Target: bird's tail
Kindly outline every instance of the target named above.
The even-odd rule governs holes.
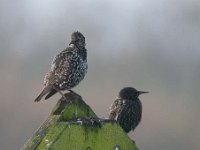
[[[52,96],[57,93],[57,90],[54,89],[50,91],[45,98],[45,100],[46,100]]]
[[[34,101],[35,102],[39,102],[42,98],[43,96],[47,94],[50,90],[51,88],[47,86],[48,87],[44,87],[40,93]]]

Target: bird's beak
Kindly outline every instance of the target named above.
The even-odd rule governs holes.
[[[138,91],[139,95],[141,94],[145,94],[150,92],[144,91]]]

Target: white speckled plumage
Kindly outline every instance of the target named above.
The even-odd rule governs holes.
[[[38,101],[46,94],[56,90],[68,90],[78,85],[84,78],[88,68],[87,63],[87,51],[85,48],[85,39],[83,35],[79,32],[75,32],[71,35],[73,36],[71,44],[64,50],[54,57],[51,66],[44,79],[44,87],[42,91],[36,99],[35,101]],[[57,92],[52,92],[55,93]]]

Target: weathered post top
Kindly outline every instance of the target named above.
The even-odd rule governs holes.
[[[70,102],[59,100],[52,112],[48,118],[35,133],[20,150],[45,150],[49,149],[54,150],[137,150],[136,146],[132,141],[116,122],[111,121],[103,119],[99,119],[93,111],[83,100],[80,96],[74,93],[65,94],[66,98],[70,100]],[[95,124],[95,118],[100,121],[100,125]]]

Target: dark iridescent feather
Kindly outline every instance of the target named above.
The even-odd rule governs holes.
[[[134,130],[140,122],[141,121],[142,107],[140,100],[139,99],[134,101],[132,100],[126,100],[125,104],[124,104],[123,108],[119,114],[117,118],[117,121],[124,130],[124,131],[128,133],[129,132],[132,130]]]
[[[112,119],[116,119],[117,121],[124,130],[124,131],[128,133],[129,132],[137,127],[141,120],[142,114],[142,106],[141,102],[138,97],[139,95],[144,93],[148,93],[149,92],[138,91],[134,88],[130,87],[125,87],[127,88],[124,88],[119,92],[118,97],[113,103],[110,109],[109,119],[114,120]]]

